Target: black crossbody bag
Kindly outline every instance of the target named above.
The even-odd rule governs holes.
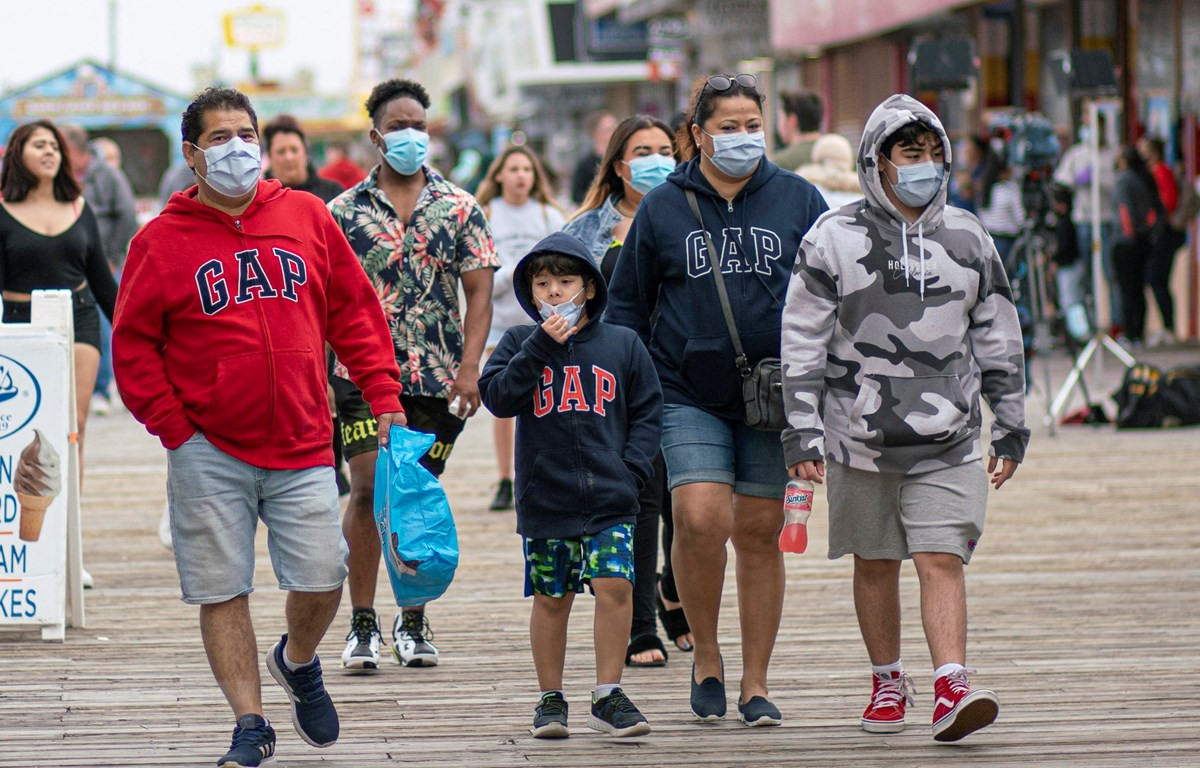
[[[686,195],[688,203],[702,230],[710,258],[711,268],[724,317],[735,352],[734,362],[742,378],[742,394],[745,410],[744,420],[747,426],[764,431],[780,431],[787,425],[783,394],[781,363],[780,358],[764,358],[751,366],[745,355],[735,323],[721,269],[720,256],[703,221],[694,191],[686,190]]]

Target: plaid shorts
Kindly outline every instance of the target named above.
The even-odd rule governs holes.
[[[569,592],[582,593],[584,584],[595,578],[624,578],[632,583],[634,579],[633,562],[633,524],[618,524],[595,534],[566,539],[524,539],[525,567],[525,597],[538,594],[561,598]]]

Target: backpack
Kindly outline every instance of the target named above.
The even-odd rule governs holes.
[[[1120,387],[1113,397],[1118,407],[1116,422],[1117,428],[1165,427],[1200,424],[1200,367],[1187,367],[1173,369],[1165,373],[1158,367],[1147,364],[1138,364],[1128,370]]]
[[[374,513],[383,553],[396,604],[402,607],[422,605],[442,595],[450,585],[458,563],[459,551],[455,525],[447,498],[439,482],[419,461],[436,441],[434,435],[392,426],[387,447],[379,449],[375,474]]]

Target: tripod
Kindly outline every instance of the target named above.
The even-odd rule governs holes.
[[[1050,348],[1048,320],[1044,311],[1049,299],[1042,256],[1044,252],[1043,238],[1037,218],[1025,220],[1019,235],[1013,246],[1010,260],[1014,265],[1024,261],[1026,272],[1019,286],[1014,286],[1023,296],[1013,296],[1016,301],[1027,300],[1031,318],[1031,349],[1033,354],[1027,357],[1026,365],[1032,365],[1034,360],[1039,360],[1044,391],[1048,396],[1051,390],[1051,377],[1048,360],[1045,355]],[[1048,404],[1046,420],[1051,436],[1055,431],[1055,421]]]
[[[1100,294],[1101,276],[1103,267],[1101,249],[1099,147],[1099,107],[1096,99],[1090,99],[1087,105],[1091,128],[1089,139],[1090,158],[1092,170],[1090,188],[1092,219],[1091,265],[1092,314],[1094,333],[1075,359],[1073,366],[1051,404],[1047,418],[1051,424],[1061,415],[1077,385],[1083,385],[1084,370],[1098,351],[1107,350],[1128,369],[1136,365],[1136,360],[1109,335],[1100,328],[1095,304]]]

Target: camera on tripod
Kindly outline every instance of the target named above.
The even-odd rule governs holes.
[[[1029,219],[1034,227],[1045,230],[1052,225],[1050,215],[1053,209],[1053,171],[1060,154],[1061,146],[1052,124],[1042,114],[1013,109],[997,113],[989,123],[989,134],[1002,151],[1008,165],[1012,168],[1014,177],[1019,178],[1022,192],[1022,204]]]

